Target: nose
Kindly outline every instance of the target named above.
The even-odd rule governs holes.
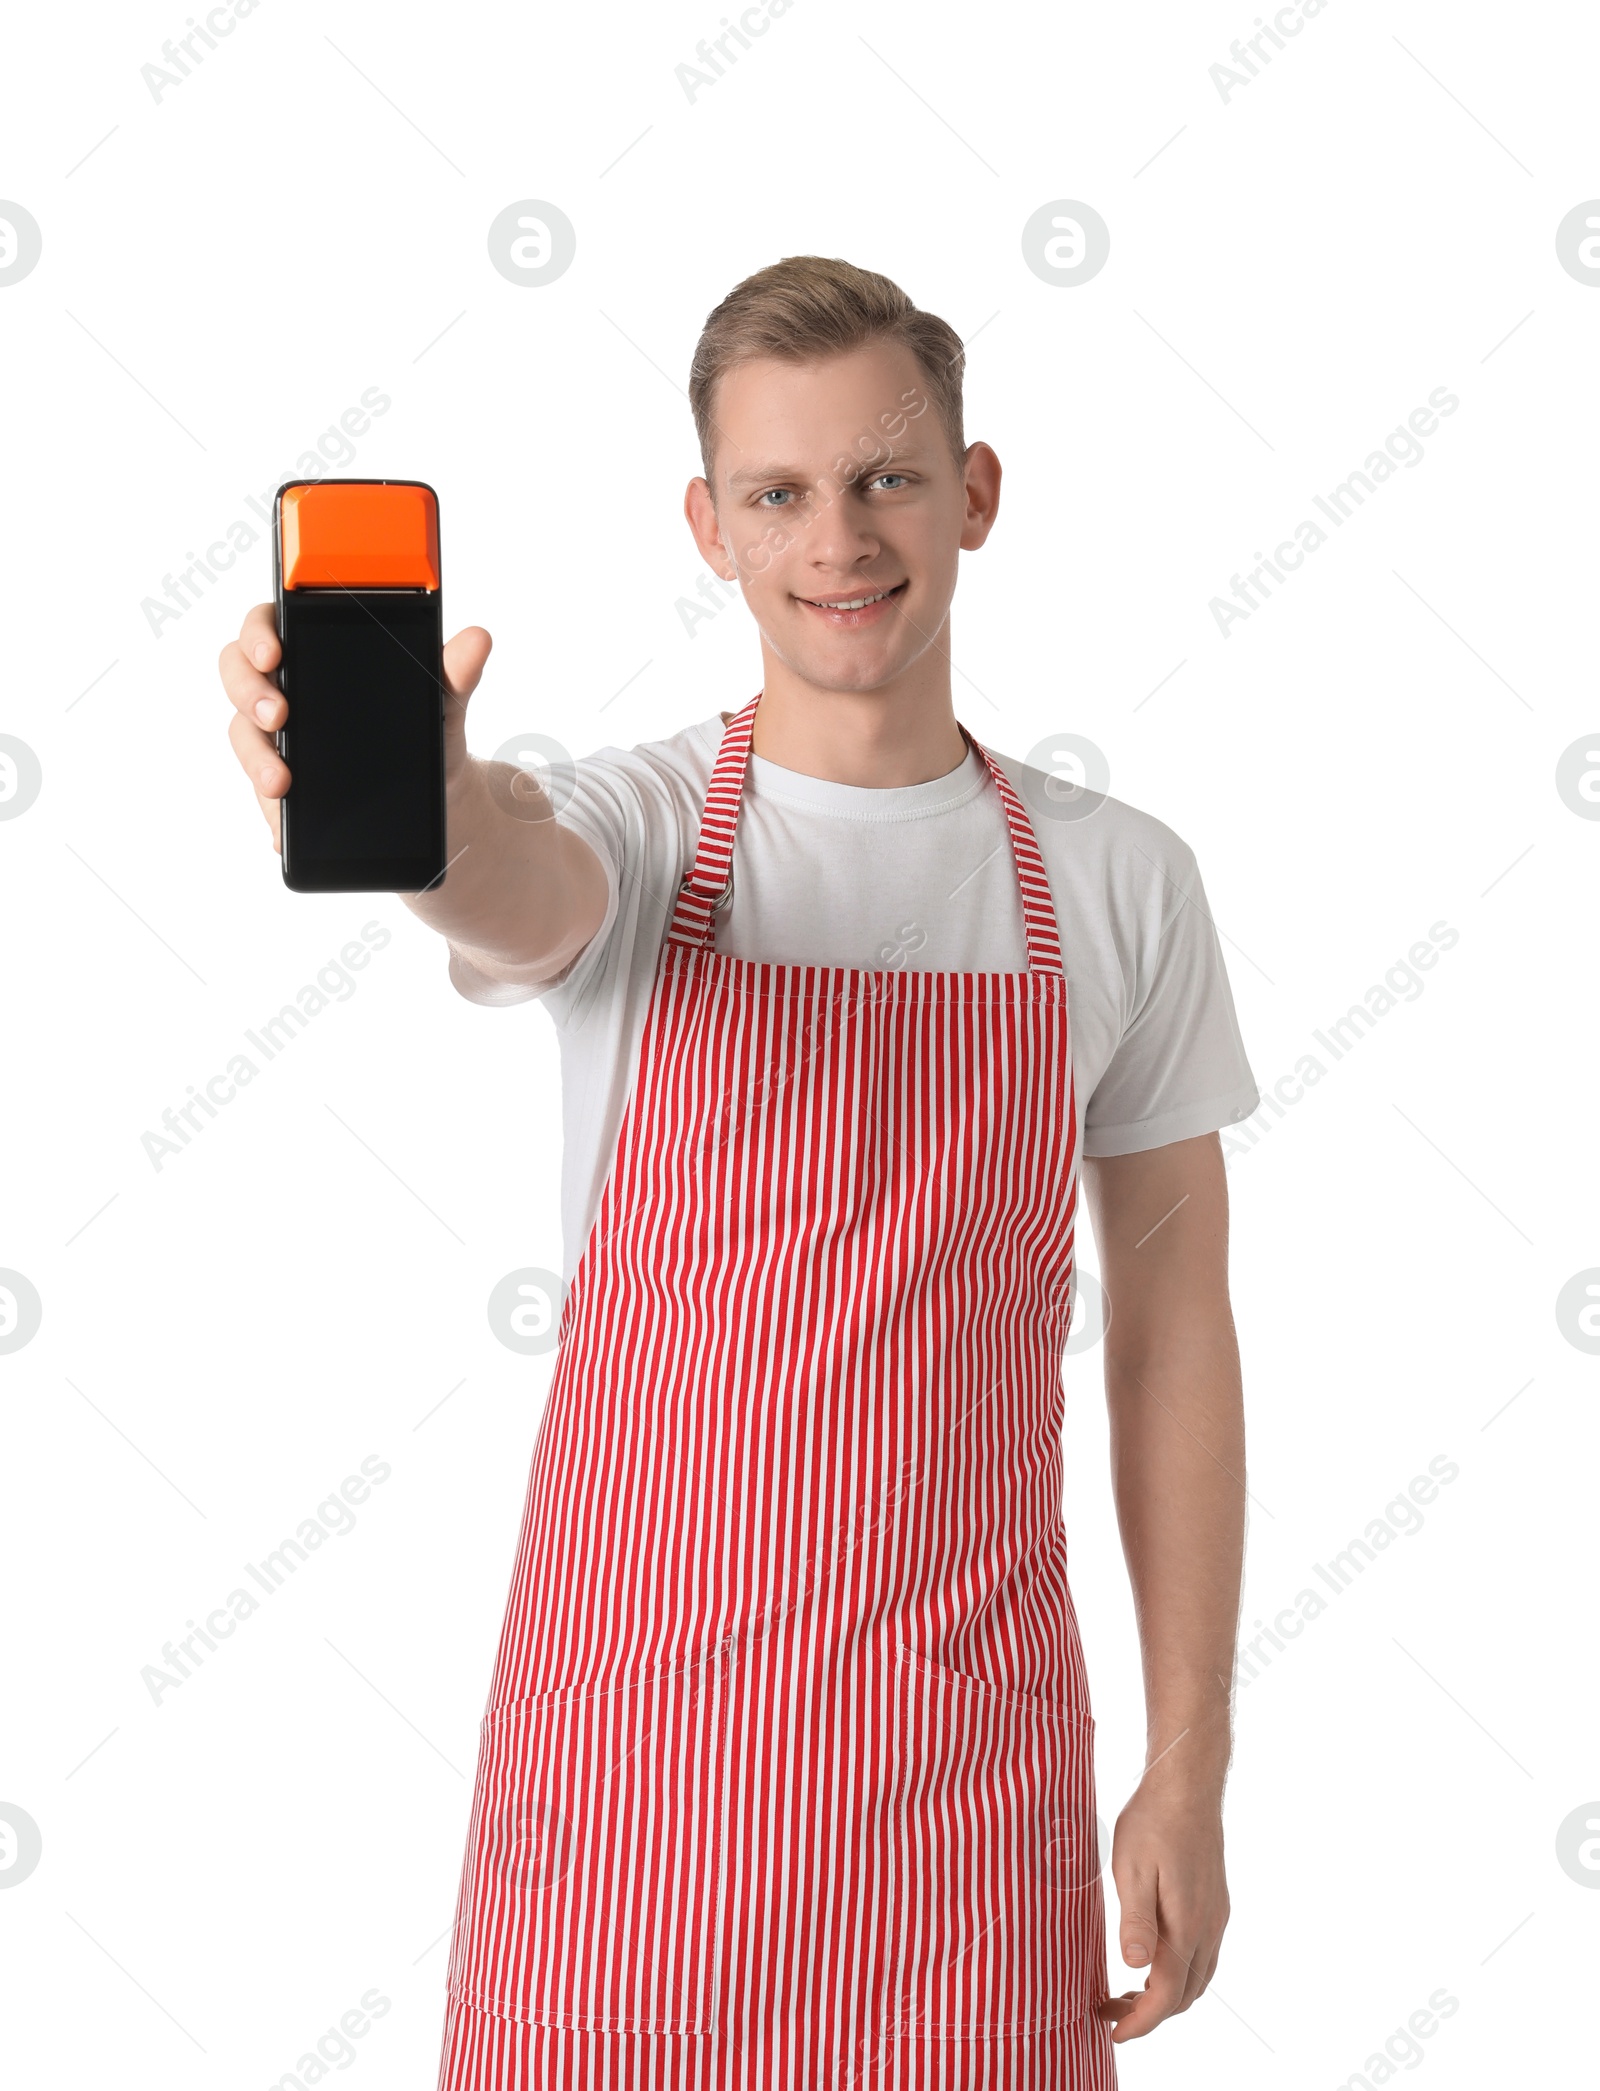
[[[820,499],[806,531],[805,561],[820,585],[848,582],[854,571],[877,557],[882,543],[869,515],[849,493],[840,493],[830,501]]]

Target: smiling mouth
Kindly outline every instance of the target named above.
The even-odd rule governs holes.
[[[859,611],[898,596],[903,593],[909,583],[903,582],[890,588],[846,598],[799,598],[814,608],[832,612],[848,612]]]

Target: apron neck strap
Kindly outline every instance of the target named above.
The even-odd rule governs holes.
[[[760,692],[727,724],[709,781],[694,860],[680,887],[666,942],[704,948],[712,946],[716,911],[731,897],[734,836]],[[989,751],[958,722],[964,741],[980,755],[1000,793],[1019,883],[1030,972],[1063,973],[1059,928],[1042,857],[1029,817],[1014,786]]]

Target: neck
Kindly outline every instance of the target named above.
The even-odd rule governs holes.
[[[763,645],[764,680],[751,743],[753,753],[778,765],[822,780],[857,786],[888,788],[929,781],[947,775],[964,761],[967,750],[952,707],[948,659],[941,649],[949,628],[908,672],[880,688],[860,692],[825,688],[804,679]]]

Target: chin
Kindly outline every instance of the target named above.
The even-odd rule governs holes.
[[[901,676],[915,657],[915,650],[905,647],[902,634],[841,636],[836,643],[812,644],[787,651],[784,656],[792,669],[818,688],[850,692],[868,691],[889,684]]]
[[[807,664],[795,664],[807,681],[819,688],[844,694],[861,694],[886,686],[894,681],[901,671],[901,664],[884,661],[870,662],[817,661]]]

